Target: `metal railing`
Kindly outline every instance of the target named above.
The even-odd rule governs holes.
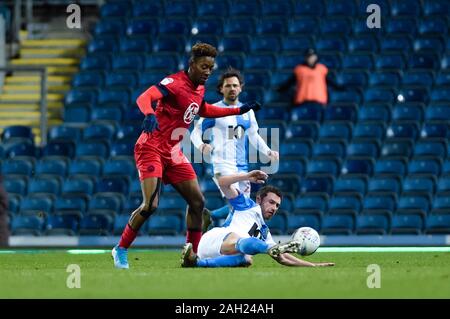
[[[34,72],[39,73],[41,77],[41,82],[40,80],[41,85],[40,94],[41,92],[40,101],[40,124],[39,122],[41,141],[41,146],[45,146],[47,142],[47,131],[48,127],[47,114],[47,71],[45,67],[9,66],[4,67],[0,67],[0,72],[12,72],[17,71]]]

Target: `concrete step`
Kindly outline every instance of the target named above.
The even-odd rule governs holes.
[[[51,39],[26,39],[21,42],[21,47],[24,48],[77,48],[84,47],[87,42],[85,39],[80,39],[76,38],[72,39],[56,38]]]
[[[25,85],[34,84],[40,84],[41,80],[41,77],[37,75],[18,75],[14,74],[14,75],[6,77],[5,80],[5,84],[27,84]],[[47,76],[47,83],[51,85],[68,84],[72,81],[72,77],[68,76],[59,76],[53,75],[51,76]]]
[[[31,85],[14,85],[8,84],[3,86],[3,93],[14,94],[31,93],[35,93],[37,94],[41,92],[41,88],[39,84]],[[47,88],[47,92],[64,94],[65,93],[70,89],[70,85],[48,85]]]
[[[78,65],[79,63],[79,59],[73,58],[20,58],[18,59],[13,59],[9,61],[11,66],[71,66]]]
[[[29,49],[23,48],[19,50],[21,58],[48,58],[71,57],[75,57],[80,58],[85,55],[85,50],[82,48],[31,48]]]
[[[5,103],[7,102],[3,103],[0,102],[0,111],[10,110],[10,111],[14,112],[18,110],[24,110],[29,111],[40,110],[40,104],[38,103]],[[49,101],[48,100],[47,105],[48,110],[59,110],[63,108],[63,102],[61,101]]]
[[[41,94],[31,93],[15,94],[11,94],[5,93],[7,94],[0,94],[0,102],[35,102],[33,103],[39,102],[41,98]],[[62,101],[64,97],[64,94],[51,93],[47,93],[47,102],[50,101]]]

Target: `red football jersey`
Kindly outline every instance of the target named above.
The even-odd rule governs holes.
[[[198,113],[203,101],[205,89],[203,85],[195,86],[189,78],[185,71],[181,71],[166,77],[157,85],[164,97],[157,102],[156,115],[159,125],[160,130],[151,133],[151,138],[146,141],[161,150],[165,150],[169,151],[178,143],[183,139],[184,133]],[[143,136],[148,134],[143,133],[139,139],[140,141]]]

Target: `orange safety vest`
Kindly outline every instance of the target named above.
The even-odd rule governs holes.
[[[328,72],[328,68],[324,64],[317,63],[314,69],[304,65],[299,65],[295,67],[294,72],[296,79],[296,89],[295,104],[299,104],[308,101],[314,101],[323,104],[327,104],[328,97],[327,92],[327,88],[326,77]]]

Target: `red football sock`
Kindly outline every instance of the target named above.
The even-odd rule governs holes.
[[[194,253],[197,253],[197,249],[201,238],[202,236],[202,232],[200,231],[187,230],[186,238],[186,242],[188,243],[192,243]]]
[[[125,248],[129,248],[129,247],[136,237],[138,232],[132,229],[130,225],[128,224],[127,224],[121,236],[120,242],[119,243],[119,247]]]

